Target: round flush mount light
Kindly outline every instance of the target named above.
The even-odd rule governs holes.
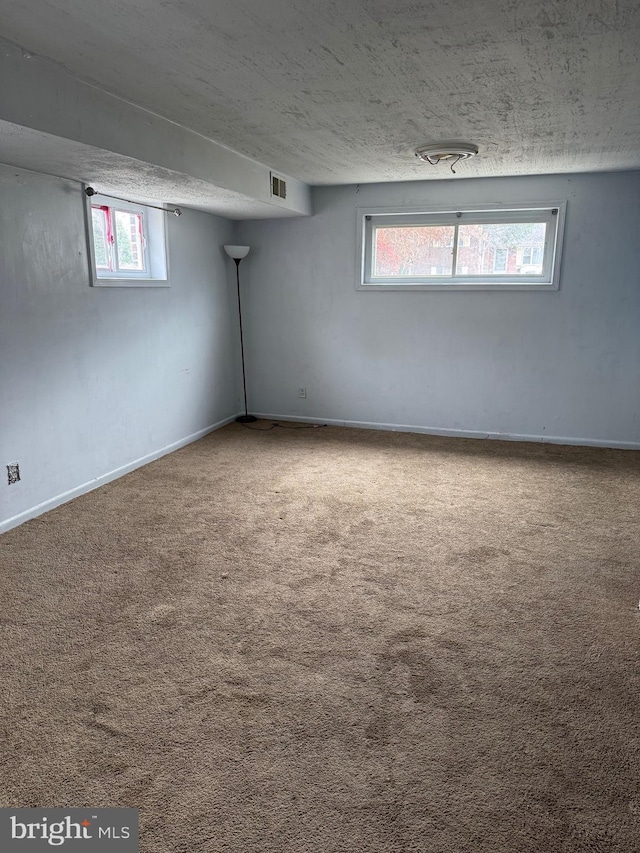
[[[465,160],[477,154],[479,149],[475,144],[459,142],[442,142],[423,146],[417,149],[415,153],[416,157],[420,160],[435,165],[443,161],[447,161],[451,167],[451,171],[455,174],[453,167],[461,160]]]

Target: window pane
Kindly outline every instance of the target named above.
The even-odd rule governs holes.
[[[102,208],[96,207],[92,207],[92,219],[95,260],[97,269],[107,270],[111,270],[110,259],[111,254],[109,250],[107,218],[106,211]]]
[[[495,249],[494,258],[494,271],[498,273],[499,272],[507,272],[508,254],[508,250],[503,248]]]
[[[543,270],[543,253],[546,231],[546,223],[508,223],[506,224],[459,224],[459,231],[456,275],[541,275]]]
[[[409,226],[411,227],[375,228],[374,257],[374,276],[452,276],[453,260],[453,249],[455,226]]]
[[[123,270],[145,271],[142,232],[142,214],[116,210],[115,214],[118,264],[118,268]]]

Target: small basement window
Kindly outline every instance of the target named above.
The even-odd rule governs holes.
[[[362,290],[557,290],[559,281],[559,264],[566,202],[557,202],[541,207],[528,206],[468,208],[454,211],[358,210],[360,272],[356,286]]]
[[[165,213],[160,210],[95,194],[87,199],[88,229],[93,285],[98,286],[168,286],[165,229]]]

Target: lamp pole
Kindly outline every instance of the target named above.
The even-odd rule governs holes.
[[[243,331],[241,299],[240,287],[239,268],[241,260],[248,254],[250,247],[246,246],[224,246],[226,253],[234,260],[236,267],[236,274],[237,292],[240,338],[243,384],[244,406],[244,415],[237,416],[236,421],[240,423],[251,423],[257,421],[256,417],[248,414],[247,402],[246,375],[244,350]]]

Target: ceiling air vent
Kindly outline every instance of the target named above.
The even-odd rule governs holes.
[[[271,173],[271,195],[282,199],[286,199],[286,183],[283,179],[278,177]]]

